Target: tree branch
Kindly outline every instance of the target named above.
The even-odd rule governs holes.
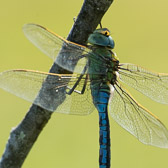
[[[52,112],[46,110],[38,106],[33,104],[29,110],[25,117],[17,127],[11,131],[10,136],[7,143],[6,148],[2,157],[0,161],[0,168],[17,168],[21,167],[24,161],[36,140],[43,129],[51,117],[52,113]],[[79,44],[86,44],[87,39],[90,33],[92,33],[100,22],[103,16],[110,6],[112,4],[113,0],[85,0],[81,10],[67,39],[71,41],[75,42]],[[54,63],[50,70],[50,72],[55,73],[65,73],[65,70],[55,64]],[[51,93],[51,100],[50,104],[55,103],[53,102],[57,99],[54,97],[53,98]]]

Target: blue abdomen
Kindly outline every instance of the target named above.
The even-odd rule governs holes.
[[[100,137],[99,136],[100,151],[99,162],[100,168],[110,168],[110,129],[108,115],[108,110],[107,112],[109,97],[110,99],[110,91],[109,86],[105,84],[100,84],[100,83],[91,87],[93,102],[98,111],[99,115],[99,125],[100,129],[99,133]]]

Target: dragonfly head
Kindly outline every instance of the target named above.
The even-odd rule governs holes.
[[[106,28],[101,28],[103,29],[97,29],[91,34],[90,35],[88,39],[88,43],[93,44],[91,45],[96,45],[108,47],[112,49],[114,48],[114,41],[110,35],[110,31]]]

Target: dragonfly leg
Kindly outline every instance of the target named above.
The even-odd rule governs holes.
[[[70,90],[68,93],[67,94],[70,92],[70,94],[74,91],[75,92],[79,94],[84,94],[86,87],[88,79],[88,75],[87,73],[83,87],[81,91],[76,90],[74,89],[71,93],[70,91],[72,90],[72,88],[68,87]]]
[[[84,94],[86,87],[88,79],[88,75],[87,73],[85,80],[81,93],[82,94]]]
[[[75,92],[79,93],[81,92],[76,90],[76,92],[75,89],[78,85],[80,81],[85,74],[87,69],[87,65],[86,65],[83,70],[80,76],[72,88],[68,88],[70,89],[69,92],[66,93],[69,95],[71,95],[74,90]],[[82,90],[84,93],[83,89],[84,91],[86,87],[84,83],[84,86]]]

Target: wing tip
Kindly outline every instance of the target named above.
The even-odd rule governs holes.
[[[41,28],[46,30],[46,28],[38,24],[32,23],[27,23],[29,24],[24,24],[22,28],[22,29],[24,33],[25,34],[26,34],[31,30],[35,28]]]

